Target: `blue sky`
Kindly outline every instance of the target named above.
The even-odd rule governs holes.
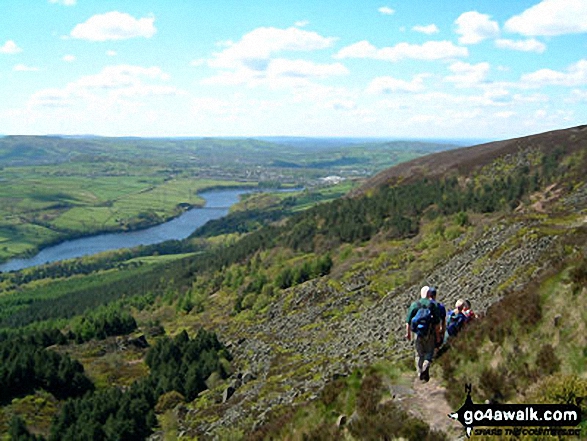
[[[502,139],[587,123],[587,0],[495,0],[430,2],[421,0],[357,1],[183,0],[1,0],[0,5],[0,134],[92,134],[110,136],[311,136]]]

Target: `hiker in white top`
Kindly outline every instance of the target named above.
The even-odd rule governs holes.
[[[433,357],[436,345],[442,338],[440,331],[440,315],[438,306],[435,302],[431,300],[428,286],[424,286],[421,290],[420,294],[421,298],[410,305],[406,318],[406,339],[411,342],[412,333],[416,334],[415,347],[415,361],[417,373],[420,379],[425,382],[429,380],[429,370]]]

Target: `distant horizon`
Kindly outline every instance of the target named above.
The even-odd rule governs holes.
[[[138,139],[180,140],[221,139],[231,139],[235,140],[242,139],[271,140],[278,143],[278,140],[326,140],[349,141],[352,143],[359,143],[372,141],[381,142],[395,142],[399,141],[440,143],[442,144],[482,143],[498,141],[503,139],[467,138],[418,138],[378,136],[365,137],[357,136],[294,136],[287,135],[281,136],[267,136],[263,135],[259,136],[200,136],[196,135],[192,136],[127,136],[123,135],[119,136],[108,136],[92,134],[46,134],[32,135],[10,134],[0,134],[0,138],[22,136],[76,139],[89,139],[93,138],[114,139]]]

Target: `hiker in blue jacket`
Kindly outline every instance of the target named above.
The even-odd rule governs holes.
[[[450,338],[457,336],[456,335],[460,332],[467,320],[464,310],[466,306],[466,301],[462,299],[458,299],[455,305],[455,309],[450,311],[447,316],[446,321],[446,331],[444,335],[444,340],[445,344]]]
[[[411,304],[406,317],[406,339],[411,342],[412,333],[416,334],[415,347],[415,360],[416,368],[419,379],[425,382],[429,381],[429,369],[433,358],[434,352],[437,342],[442,341],[442,334],[440,334],[440,315],[438,306],[435,302],[431,300],[428,286],[424,286],[420,291],[421,299]]]

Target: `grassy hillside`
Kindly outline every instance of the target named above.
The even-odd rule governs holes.
[[[444,407],[419,414],[423,390],[414,382],[412,349],[403,337],[405,310],[424,284],[438,286],[440,299],[450,306],[460,297],[469,298],[482,317],[442,352],[432,369],[433,380],[446,389],[446,402],[436,396],[434,404],[458,407],[464,398],[463,383],[472,383],[475,403],[494,398],[503,402],[578,402],[587,390],[585,340],[586,242],[587,183],[585,179],[587,129],[577,128],[499,144],[434,154],[387,171],[355,194],[318,205],[260,227],[239,230],[240,220],[220,225],[199,248],[183,248],[165,256],[122,254],[101,261],[51,267],[2,276],[0,300],[3,306],[1,341],[28,337],[33,345],[83,362],[84,374],[96,390],[91,396],[125,407],[126,400],[139,400],[142,418],[131,412],[120,421],[112,419],[108,431],[120,426],[142,434],[153,431],[156,439],[194,438],[247,439],[379,439],[385,434],[404,439],[452,439],[462,435],[461,429],[447,426]],[[0,430],[13,433],[28,430],[51,439],[75,426],[92,402],[72,401],[65,409],[49,388],[41,387],[32,394],[19,393],[6,400],[0,415]],[[209,344],[208,370],[189,369],[182,364],[192,340]],[[252,209],[267,212],[284,201],[252,200],[233,215]],[[404,174],[421,166],[424,160],[444,173]],[[150,372],[175,372],[177,378],[155,384]],[[20,336],[14,317],[30,317]],[[175,359],[175,365],[160,366],[154,360]],[[210,335],[204,339],[201,329],[214,333],[219,343]],[[460,166],[454,155],[467,158]]]

